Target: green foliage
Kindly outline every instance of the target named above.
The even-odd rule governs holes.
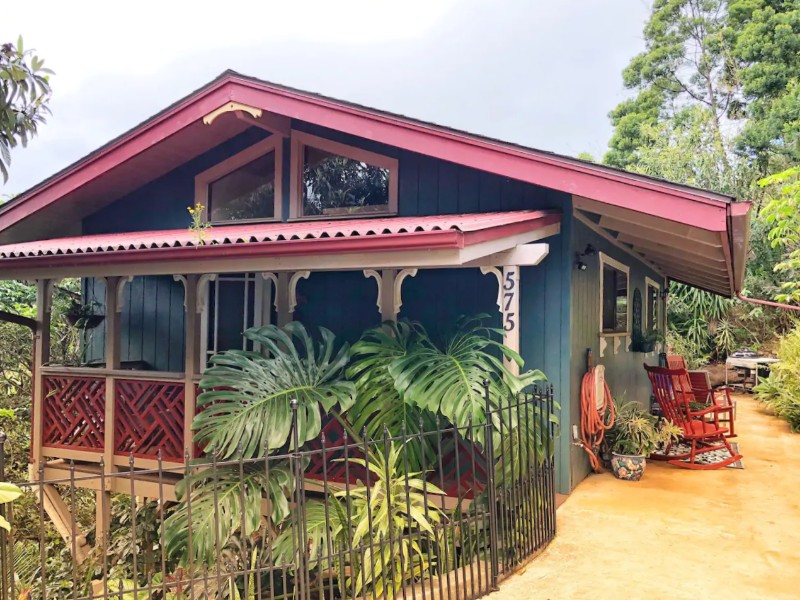
[[[657,449],[681,438],[682,432],[680,428],[667,421],[660,422],[637,402],[615,403],[616,414],[613,426],[606,434],[606,440],[612,452],[629,455],[641,455],[648,457]]]
[[[49,77],[53,72],[43,67],[44,61],[37,56],[33,50],[25,50],[21,35],[16,44],[10,43],[0,44],[0,172],[4,181],[8,181],[8,170],[10,163],[10,150],[20,144],[25,147],[29,139],[37,133],[38,127],[50,113],[48,106],[51,94]]]
[[[179,503],[177,510],[164,521],[164,530],[166,545],[165,551],[170,560],[175,560],[183,567],[195,565],[214,565],[219,558],[220,549],[227,547],[234,535],[249,537],[261,527],[261,501],[267,491],[272,509],[271,519],[275,523],[279,523],[289,515],[288,499],[294,480],[286,467],[272,467],[267,482],[265,468],[261,467],[251,466],[242,474],[237,467],[221,467],[205,469],[179,482],[176,488]],[[191,547],[188,541],[191,534]],[[189,526],[191,514],[191,533]]]
[[[615,129],[609,144],[610,150],[604,159],[607,164],[627,168],[638,162],[640,150],[649,146],[647,128],[669,118],[688,103],[699,106],[710,115],[714,142],[723,149],[726,144],[719,125],[722,119],[731,115],[736,103],[736,74],[728,58],[729,52],[723,36],[725,25],[725,0],[655,0],[650,17],[644,28],[645,50],[633,58],[623,73],[624,87],[638,91],[635,98],[624,101],[609,114]]]
[[[749,197],[756,175],[754,169],[742,158],[729,154],[725,146],[720,140],[718,125],[713,116],[704,106],[694,104],[675,112],[670,119],[641,126],[636,162],[628,166],[630,170],[651,176],[740,197]]]
[[[728,24],[725,31],[725,37],[736,63],[742,86],[741,93],[746,104],[747,121],[738,140],[738,147],[756,158],[766,170],[773,163],[780,169],[786,160],[793,161],[800,159],[800,148],[798,136],[800,129],[797,108],[800,102],[798,83],[800,79],[800,5],[793,0],[728,0]]]
[[[7,482],[0,482],[0,504],[5,504],[17,499],[22,493],[21,489],[17,486]],[[10,531],[10,523],[0,514],[0,528]]]
[[[431,567],[431,559],[418,542],[417,531],[427,540],[435,540],[438,536],[436,528],[446,516],[433,502],[443,491],[423,480],[424,474],[419,472],[406,473],[403,447],[390,443],[385,451],[379,448],[373,449],[367,460],[354,457],[347,460],[370,470],[370,486],[362,485],[338,492],[322,501],[312,501],[306,504],[305,513],[308,558],[311,568],[316,567],[321,556],[342,552],[351,570],[345,585],[349,588],[354,585],[357,594],[367,589],[376,597],[394,597],[404,583],[420,577]],[[296,539],[298,535],[296,518],[287,522],[273,546],[277,565],[289,565],[295,562]],[[338,571],[343,565],[334,565]]]
[[[389,368],[397,361],[416,351],[421,335],[421,326],[404,321],[396,323],[388,322],[382,327],[367,330],[352,348],[353,360],[347,370],[347,375],[356,385],[356,401],[346,416],[352,430],[359,434],[364,433],[368,439],[379,439],[385,426],[392,438],[405,432],[410,435],[435,429],[436,415],[430,411],[405,401],[395,384],[395,379]],[[424,464],[430,465],[435,463],[434,439],[427,437],[408,441],[407,448],[409,465],[415,469],[421,469]]]
[[[497,407],[511,395],[515,395],[529,385],[545,379],[544,374],[536,370],[514,375],[503,363],[503,357],[523,368],[524,364],[519,355],[499,342],[491,339],[492,335],[500,337],[503,332],[482,326],[480,317],[461,320],[456,330],[448,336],[442,344],[437,345],[419,324],[411,325],[415,339],[413,350],[395,358],[386,367],[394,383],[395,390],[403,401],[423,410],[442,415],[451,423],[461,429],[486,423],[486,404],[484,382],[488,381],[489,400],[492,407]],[[483,428],[475,427],[473,438],[480,442],[483,438]],[[361,354],[374,352],[370,347],[358,346],[353,350]]]
[[[778,354],[780,361],[772,366],[769,378],[762,381],[755,389],[760,400],[779,417],[787,421],[794,432],[800,431],[800,327],[799,326],[781,338]]]
[[[736,341],[731,330],[730,322],[726,318],[734,304],[732,300],[682,284],[672,283],[670,287],[670,295],[668,305],[668,319],[671,330],[686,341],[677,343],[681,350],[693,357],[699,358],[705,355],[717,354],[722,357],[736,345]],[[679,353],[679,348],[672,348],[675,353]],[[674,335],[670,340],[676,342]]]
[[[773,248],[779,248],[782,252],[782,260],[775,265],[774,269],[781,279],[780,292],[775,296],[779,301],[800,304],[800,167],[795,167],[763,179],[759,182],[763,186],[773,186],[778,188],[778,196],[767,203],[763,210],[764,219],[770,228],[768,234]]]
[[[291,400],[297,400],[298,436],[301,444],[318,436],[321,429],[320,407],[327,412],[336,407],[346,412],[355,400],[355,386],[342,378],[349,358],[349,348],[346,343],[336,351],[334,335],[328,329],[320,328],[321,342],[315,343],[302,324],[293,321],[282,328],[272,325],[247,330],[243,336],[267,351],[268,357],[258,352],[231,350],[220,353],[212,357],[200,383],[203,392],[198,399],[199,412],[194,421],[195,441],[206,446],[206,452],[213,452],[225,460],[241,453],[247,458],[257,457],[266,450],[276,450],[289,442],[292,420]]]
[[[196,245],[204,245],[207,237],[207,232],[212,226],[211,224],[207,219],[205,206],[201,204],[196,204],[198,205],[186,207],[191,219],[191,223],[189,229],[191,233],[195,236]]]

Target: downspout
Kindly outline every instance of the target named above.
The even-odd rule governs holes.
[[[759,299],[750,298],[743,295],[737,288],[735,273],[733,245],[733,229],[731,204],[728,204],[726,208],[728,229],[727,233],[731,260],[731,271],[734,275],[733,286],[734,296],[739,300],[746,303],[794,311],[800,311],[800,306]]]
[[[787,304],[764,300],[751,298],[743,296],[740,292],[736,292],[736,298],[741,301],[754,304],[795,311],[800,311],[800,306]]]

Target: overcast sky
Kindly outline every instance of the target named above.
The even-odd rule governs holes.
[[[641,31],[648,12],[648,0],[348,0],[174,1],[100,2],[49,0],[32,6],[20,2],[6,8],[0,26],[0,42],[14,40],[22,33],[27,47],[34,47],[56,73],[53,79],[52,117],[27,148],[12,153],[11,177],[0,194],[20,193],[230,68],[256,77],[502,139],[573,156],[584,150],[602,156],[611,131],[606,113],[627,95],[621,84],[621,70],[643,46]]]

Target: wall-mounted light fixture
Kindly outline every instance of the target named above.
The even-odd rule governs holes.
[[[587,270],[588,266],[582,259],[588,256],[594,256],[596,252],[595,248],[591,244],[587,244],[583,252],[576,252],[575,263],[574,262],[575,269],[582,271]]]

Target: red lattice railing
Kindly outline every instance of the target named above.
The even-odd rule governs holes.
[[[105,378],[60,376],[54,375],[44,377],[45,396],[43,406],[43,447],[64,448],[95,452],[102,452],[104,447],[105,393]]]
[[[116,383],[115,427],[114,431],[115,447],[115,455],[129,456],[132,451],[135,457],[156,459],[160,449],[164,461],[183,462],[184,448],[184,432],[185,396],[183,383],[119,379]]]

